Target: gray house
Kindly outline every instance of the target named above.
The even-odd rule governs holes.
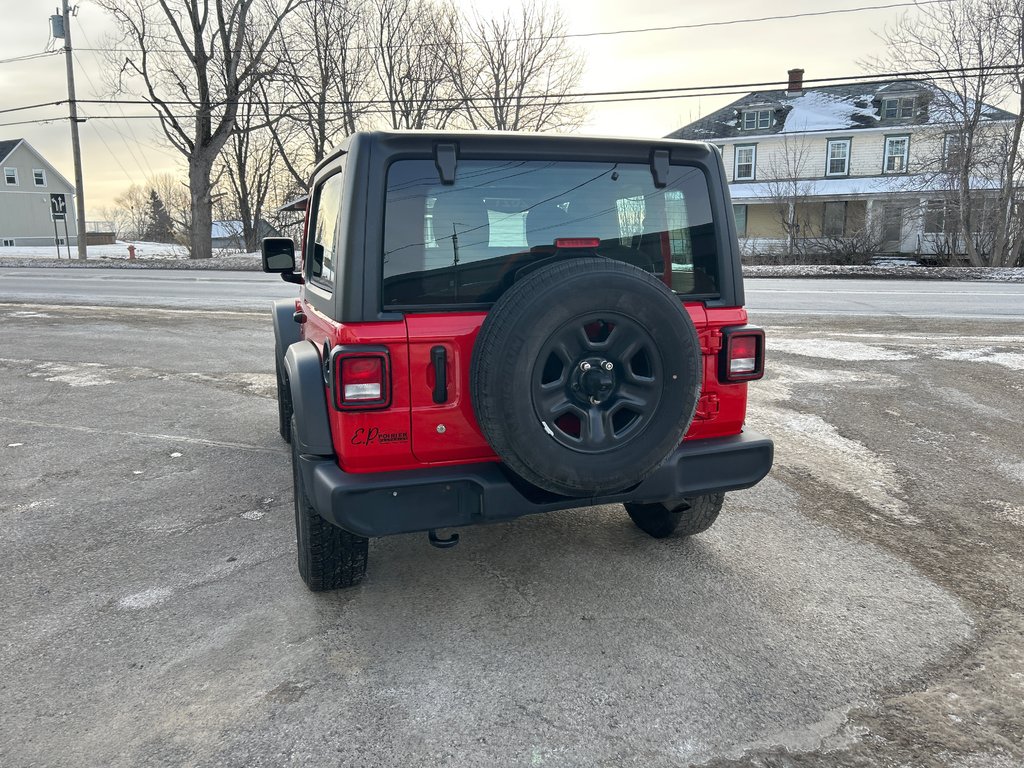
[[[243,231],[243,222],[236,220],[221,220],[212,222],[211,234],[212,240],[212,247],[216,249],[230,249],[243,250],[245,246]],[[279,232],[274,227],[261,218],[256,227],[257,240],[261,241],[264,237],[277,236]]]
[[[52,195],[62,195],[66,221],[57,221],[57,240],[63,245],[67,237],[71,246],[77,243],[76,218],[74,204],[74,186],[24,139],[0,140],[0,171],[3,175],[0,181],[0,247],[25,246],[54,246],[55,240]]]

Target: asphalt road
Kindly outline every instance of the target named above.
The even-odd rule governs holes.
[[[777,440],[777,466],[762,485],[730,496],[718,524],[698,538],[655,541],[638,532],[617,505],[548,515],[466,531],[453,551],[431,549],[422,534],[372,541],[367,581],[352,590],[320,596],[307,592],[296,574],[289,457],[277,434],[269,316],[43,305],[0,305],[0,554],[4,580],[0,614],[0,765],[7,766],[440,766],[882,766],[1008,768],[1024,762],[1024,462],[1019,426],[1024,418],[1024,326],[1016,321],[900,320],[847,317],[762,317],[769,334],[770,374],[751,388],[750,425]]]
[[[1024,284],[943,281],[792,279],[749,279],[745,284],[747,307],[753,312],[792,315],[822,314],[891,317],[922,317],[978,319],[1024,319]]]
[[[10,268],[0,270],[0,301],[67,302],[82,304],[244,310],[265,308],[271,300],[297,294],[297,288],[280,280],[277,276],[254,272],[228,272],[165,270]],[[1024,284],[928,281],[786,279],[753,279],[746,283],[747,305],[750,311],[779,314],[871,315],[901,317],[951,317],[985,319],[1024,319]]]

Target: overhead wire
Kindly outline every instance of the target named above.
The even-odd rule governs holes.
[[[787,80],[746,83],[673,87],[665,88],[583,92],[563,94],[533,94],[520,97],[525,104],[554,99],[574,104],[600,104],[739,95],[744,95],[752,89],[788,85]],[[830,84],[834,85],[877,84],[900,79],[928,78],[933,76],[952,77],[967,75],[983,71],[998,72],[1019,71],[1024,68],[1024,62],[984,67],[971,67],[908,71],[805,79],[802,84]],[[348,101],[326,100],[322,103],[328,106],[356,105],[381,109],[365,111],[378,114],[385,111],[392,103],[384,98]],[[78,99],[78,104],[104,107],[132,105],[140,106],[152,103],[143,99]],[[459,104],[468,101],[490,102],[490,97],[442,98],[432,99],[411,99],[404,102],[410,104]],[[87,119],[160,119],[161,113],[127,114],[121,109],[121,115],[103,114],[89,114]],[[0,114],[24,110],[66,104],[67,100],[0,110]],[[266,103],[275,106],[297,106],[306,103],[293,100],[272,100]],[[190,102],[182,100],[167,100],[162,103],[168,106],[191,106]],[[174,119],[187,119],[195,115],[173,113],[164,116]],[[213,105],[214,109],[224,108],[229,102],[221,102]],[[40,118],[38,122],[48,122],[57,118]],[[25,124],[32,121],[23,121],[15,124]]]
[[[540,40],[565,40],[698,29],[836,15],[950,3],[955,0],[906,0],[908,1],[794,13],[690,23],[649,27],[605,30],[538,36],[531,36],[507,38],[504,42],[528,42]],[[414,48],[435,48],[448,46],[445,42],[401,43],[382,47],[399,49]],[[134,48],[90,48],[78,49],[99,52],[137,52]],[[186,53],[181,49],[171,49],[149,48],[148,52],[169,53]],[[382,45],[351,46],[351,50],[378,50]],[[500,41],[489,39],[470,41],[480,44],[490,44]],[[316,49],[292,48],[293,53],[308,53]]]

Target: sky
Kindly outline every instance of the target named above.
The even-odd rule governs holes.
[[[909,10],[903,8],[715,27],[571,39],[587,57],[580,92],[783,81],[789,68],[805,68],[805,78],[852,76],[864,73],[863,61],[885,56],[885,45],[877,34]],[[183,176],[180,158],[163,140],[156,120],[91,120],[81,125],[87,220],[102,220],[101,210],[132,184],[144,184],[153,174],[170,173]],[[705,5],[677,0],[559,0],[573,33],[669,26],[887,4],[896,0],[723,0]],[[660,137],[738,98],[734,95],[593,105],[581,133]],[[67,98],[65,56],[55,55],[24,62],[0,63],[0,110]],[[103,56],[98,50],[114,29],[105,11],[89,0],[80,0],[72,26],[78,99],[104,97]],[[0,126],[0,140],[24,138],[70,180],[74,180],[66,106],[0,114],[0,124],[35,118],[56,117],[51,124]],[[56,45],[49,35],[50,4],[5,0],[5,45],[0,60],[40,52]],[[510,0],[459,0],[461,5],[484,13],[518,5]],[[139,114],[146,107],[129,108]]]

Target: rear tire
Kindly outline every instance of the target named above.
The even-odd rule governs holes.
[[[364,578],[367,566],[368,550],[368,539],[351,533],[329,523],[321,517],[309,501],[299,467],[298,441],[292,441],[292,460],[298,568],[301,577],[310,590],[316,592],[332,590],[356,585]],[[290,425],[293,435],[296,429],[293,416]]]
[[[279,433],[286,443],[291,443],[291,422],[293,409],[291,398],[290,385],[285,377],[280,356],[275,354],[275,363],[277,386],[277,402],[279,418]]]
[[[673,534],[684,537],[702,533],[711,527],[717,519],[724,502],[724,492],[685,499],[671,506],[661,503],[650,504],[628,502],[624,505],[628,514],[638,528],[655,538],[664,538]]]

